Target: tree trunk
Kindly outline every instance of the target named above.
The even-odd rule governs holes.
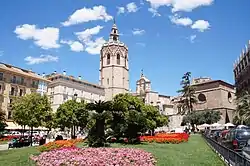
[[[32,147],[33,139],[32,141],[33,131],[33,125],[31,128],[31,145]]]

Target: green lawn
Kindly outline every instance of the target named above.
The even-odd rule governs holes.
[[[10,141],[0,141],[0,145],[2,144],[6,144]]]
[[[112,147],[133,147],[145,149],[147,151],[153,153],[157,160],[159,166],[224,166],[223,162],[219,158],[206,144],[203,140],[201,136],[197,135],[192,135],[188,143],[176,144],[178,145],[170,144],[147,144],[123,146],[124,145],[116,144],[112,145]],[[39,152],[33,146],[28,148],[16,149],[5,151],[0,151],[0,165],[13,166],[26,166],[30,165],[29,158],[30,154],[38,154]]]

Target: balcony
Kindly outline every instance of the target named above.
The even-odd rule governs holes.
[[[21,86],[26,86],[27,84],[23,81],[12,79],[11,79],[10,83],[14,84],[23,85]]]

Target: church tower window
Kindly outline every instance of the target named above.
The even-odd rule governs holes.
[[[108,54],[107,57],[107,65],[111,64],[110,63],[110,54]]]
[[[109,78],[107,78],[107,83],[109,86]]]
[[[117,64],[120,65],[120,54],[117,54]]]
[[[125,67],[126,67],[127,55],[125,55]]]

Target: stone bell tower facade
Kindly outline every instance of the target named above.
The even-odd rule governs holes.
[[[110,100],[116,95],[120,93],[128,93],[129,91],[129,76],[128,55],[128,47],[123,43],[119,40],[119,35],[117,27],[114,21],[109,38],[109,40],[102,46],[100,54],[100,84],[105,87],[105,96],[106,100]]]

